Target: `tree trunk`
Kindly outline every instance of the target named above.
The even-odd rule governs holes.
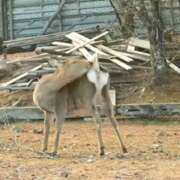
[[[151,61],[154,72],[154,80],[153,82],[157,84],[158,83],[163,82],[161,81],[166,80],[168,72],[168,68],[167,64],[166,59],[164,36],[164,29],[160,13],[160,1],[158,0],[151,0],[151,15],[149,15],[149,10],[146,8],[144,0],[139,0],[139,5],[140,9],[138,11],[136,8],[136,11],[139,17],[143,23],[147,28],[148,32],[148,35],[151,47],[151,55],[152,61]]]
[[[149,38],[151,46],[152,64],[152,65],[154,72],[154,76],[155,80],[157,83],[167,77],[168,68],[166,60],[165,46],[164,37],[163,24],[161,20],[159,2],[159,0],[151,0],[152,7],[152,11],[153,17],[152,16],[151,26],[148,27]]]
[[[128,37],[132,36],[132,35],[134,31],[134,14],[132,8],[130,8],[130,4],[133,3],[129,0],[128,1],[126,0],[110,0],[110,2],[112,6],[113,7],[115,12],[120,25],[121,32],[124,38]]]

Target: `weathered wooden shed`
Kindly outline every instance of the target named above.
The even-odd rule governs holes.
[[[22,37],[37,35],[42,34],[43,29],[47,24],[49,19],[54,15],[57,10],[59,6],[62,6],[61,2],[64,0],[33,0],[29,1],[25,0],[0,0],[1,4],[1,9],[3,12],[3,16],[1,16],[0,22],[4,24],[1,29],[0,34],[6,39],[12,39]],[[73,30],[78,29],[82,29],[94,27],[97,25],[105,26],[115,22],[116,20],[113,9],[110,4],[109,0],[66,0],[61,10],[56,19],[52,24],[48,30],[48,33],[53,33],[53,32]]]
[[[14,38],[33,36],[42,34],[52,16],[56,13],[58,8],[61,8],[60,12],[56,18],[48,29],[47,33],[59,32],[60,31],[65,31],[90,28],[98,25],[103,26],[110,26],[117,21],[114,11],[109,0],[33,0],[29,1],[25,0],[0,0],[0,37],[3,37],[3,39],[16,39]],[[163,6],[163,12],[162,10],[163,19],[167,29],[172,29],[179,33],[180,31],[180,0],[162,0]],[[136,34],[140,34],[146,31],[143,26],[136,16],[135,30]],[[149,0],[147,0],[148,4]]]

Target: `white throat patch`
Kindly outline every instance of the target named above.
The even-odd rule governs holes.
[[[87,77],[89,81],[95,85],[97,91],[100,92],[101,92],[102,89],[106,84],[107,86],[109,75],[107,72],[99,71],[97,71],[93,69],[92,69],[87,73]]]

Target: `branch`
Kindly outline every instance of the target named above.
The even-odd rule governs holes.
[[[51,25],[54,20],[62,9],[66,1],[67,0],[62,0],[60,5],[59,6],[57,10],[51,18],[50,16],[50,18],[43,28],[42,32],[43,36]]]

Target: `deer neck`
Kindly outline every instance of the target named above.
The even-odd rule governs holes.
[[[108,84],[109,74],[106,72],[101,71],[100,68],[93,68],[89,70],[87,74],[87,77],[89,81],[90,82],[94,84],[96,88],[96,90],[98,94],[101,93],[103,87]]]

